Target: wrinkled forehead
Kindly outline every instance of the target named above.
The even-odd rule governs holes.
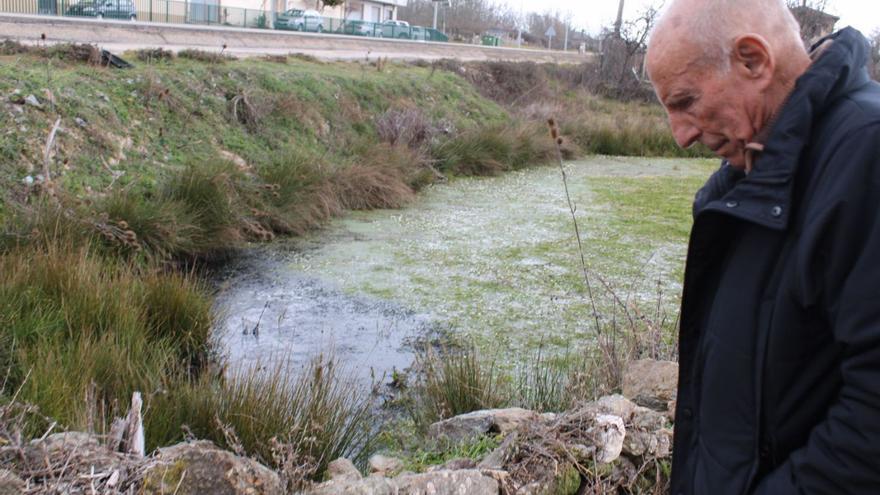
[[[677,37],[663,36],[652,40],[647,56],[647,69],[651,80],[661,98],[670,86],[686,85],[711,74],[710,64],[706,59],[705,49],[689,39]]]

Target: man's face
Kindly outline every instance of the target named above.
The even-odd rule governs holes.
[[[726,71],[694,62],[694,50],[684,46],[671,46],[667,44],[654,47],[648,62],[649,69],[656,92],[668,115],[672,132],[678,145],[686,149],[697,142],[702,143],[734,166],[740,168],[745,167],[745,147],[754,137],[757,132],[753,124],[756,94],[752,85],[734,70]]]

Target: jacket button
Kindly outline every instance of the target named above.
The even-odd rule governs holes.
[[[764,444],[760,447],[759,451],[759,455],[761,459],[766,459],[770,457],[770,449],[768,445]]]
[[[739,202],[737,201],[731,200],[726,203],[726,207],[731,208],[735,208],[739,206]]]
[[[774,217],[779,217],[783,214],[783,210],[781,206],[774,206],[771,210],[771,215]]]
[[[683,419],[688,420],[692,419],[693,415],[693,412],[691,408],[686,408],[682,409],[681,414]]]

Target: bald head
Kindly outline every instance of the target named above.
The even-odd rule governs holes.
[[[685,45],[692,50],[692,62],[725,70],[729,69],[734,40],[744,34],[754,34],[766,40],[774,56],[779,57],[794,50],[805,53],[800,36],[800,27],[783,0],[674,0],[653,31],[649,47],[649,58],[659,50],[672,45]]]
[[[798,79],[809,68],[810,60],[800,39],[799,27],[782,0],[674,0],[652,34],[647,55],[647,67],[657,94],[668,114],[673,135],[680,146],[687,147],[699,141],[734,166],[749,169],[749,149],[760,143],[762,133],[780,109]]]

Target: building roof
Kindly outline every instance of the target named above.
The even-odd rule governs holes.
[[[797,19],[810,18],[819,21],[826,22],[833,25],[837,23],[840,18],[822,11],[806,6],[797,6],[790,9]]]

